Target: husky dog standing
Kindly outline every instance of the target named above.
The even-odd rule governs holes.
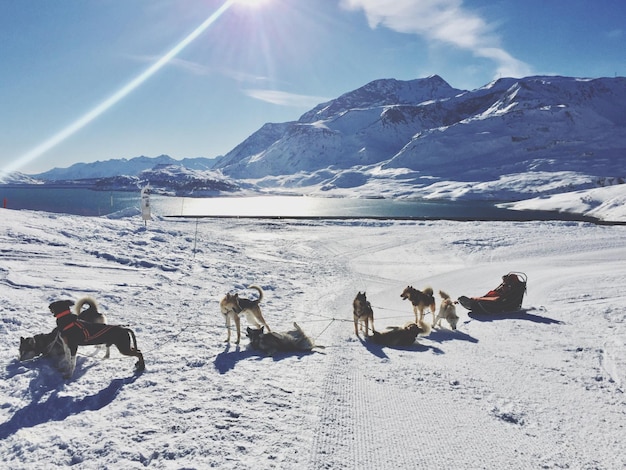
[[[435,312],[436,308],[435,303],[435,299],[433,295],[433,290],[430,286],[421,291],[416,289],[408,285],[400,295],[404,300],[409,299],[412,303],[415,316],[415,323],[418,324],[424,319],[424,310],[429,307],[433,318],[433,326],[435,321]]]
[[[231,321],[235,323],[237,335],[236,344],[239,344],[241,337],[240,314],[244,314],[248,322],[258,328],[264,326],[270,332],[270,328],[263,317],[259,304],[263,300],[264,294],[262,288],[252,284],[249,288],[257,291],[259,295],[258,299],[252,300],[244,298],[240,298],[238,293],[233,294],[227,293],[224,298],[220,301],[220,309],[225,319],[227,331],[227,337],[225,342],[229,342],[231,337],[231,333],[230,329]]]
[[[45,334],[37,334],[32,337],[20,337],[19,354],[19,361],[27,361],[35,358],[41,355],[49,357],[58,363],[60,359],[64,358],[65,354],[64,348],[57,327],[49,333]]]
[[[456,330],[457,325],[459,318],[456,312],[455,302],[451,300],[450,296],[445,292],[440,290],[439,293],[442,299],[437,317],[433,326],[434,327],[440,326],[442,319],[445,319],[449,324],[452,330]]]
[[[353,301],[353,317],[355,333],[359,338],[359,324],[366,337],[369,335],[369,326],[371,322],[371,331],[374,332],[374,317],[373,310],[369,301],[367,301],[366,292],[361,293],[360,290]]]

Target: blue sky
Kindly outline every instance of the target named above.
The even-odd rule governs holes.
[[[166,154],[178,159],[186,157],[214,157],[226,153],[267,122],[289,122],[321,102],[381,78],[412,79],[438,74],[455,88],[476,89],[499,77],[546,74],[582,77],[626,76],[626,1],[617,0],[307,0],[0,0],[0,171],[19,171],[32,174],[81,162]],[[187,38],[195,30],[197,38]]]

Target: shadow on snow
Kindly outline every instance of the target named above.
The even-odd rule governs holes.
[[[258,360],[269,357],[274,361],[279,361],[288,358],[294,357],[301,358],[316,353],[325,354],[320,351],[302,351],[278,352],[271,356],[267,355],[262,351],[253,350],[250,346],[241,347],[239,344],[233,347],[229,343],[223,351],[216,356],[214,362],[214,367],[220,374],[224,374],[231,370],[235,367],[236,363],[242,360],[255,357]]]
[[[122,388],[126,385],[132,383],[139,377],[140,373],[124,378],[114,379],[108,386],[94,394],[79,398],[60,394],[65,390],[66,382],[54,367],[48,367],[49,361],[36,361],[29,362],[26,368],[30,370],[39,369],[40,373],[31,380],[28,391],[31,397],[31,403],[21,409],[17,410],[9,420],[4,423],[0,424],[0,439],[4,439],[22,429],[32,427],[52,421],[60,421],[84,411],[93,411],[98,410],[112,403]],[[16,360],[7,367],[10,376],[16,376],[26,365]],[[80,367],[81,360],[78,361],[73,381],[85,374],[90,367]],[[43,363],[44,367],[40,367]]]
[[[462,332],[458,330],[452,330],[442,328],[438,329],[433,329],[429,335],[425,337],[429,340],[439,343],[456,340],[467,341],[473,343],[479,343],[478,339],[477,339],[466,333]]]
[[[473,312],[469,312],[468,316],[473,319],[482,322],[492,322],[498,320],[520,320],[529,321],[542,324],[563,324],[562,321],[531,313],[531,311],[546,311],[533,308],[529,309],[522,309],[518,311],[502,313],[488,314]]]
[[[373,355],[381,359],[388,359],[388,357],[384,350],[386,348],[405,351],[425,352],[431,350],[435,354],[444,354],[444,351],[437,347],[423,344],[417,341],[407,347],[395,347],[377,344],[370,341],[359,338],[362,345]]]

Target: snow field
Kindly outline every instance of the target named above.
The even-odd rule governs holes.
[[[0,455],[7,468],[24,469],[39,465],[91,468],[257,468],[363,469],[368,468],[622,468],[626,463],[624,452],[626,346],[625,337],[626,232],[625,228],[561,222],[492,223],[476,222],[347,221],[156,220],[144,228],[140,218],[88,218],[21,211],[3,211],[0,229],[0,352],[3,362],[0,386]],[[382,348],[355,338],[352,322],[352,298],[364,289],[374,308],[376,329],[413,320],[412,307],[398,296],[405,286],[442,288],[453,297],[484,294],[509,270],[526,272],[529,280],[523,311],[496,317],[470,316],[458,305],[459,329],[439,328],[406,349]],[[100,360],[103,351],[82,347],[74,379],[64,382],[45,358],[23,363],[16,360],[19,337],[52,330],[55,322],[46,307],[51,300],[94,296],[111,323],[133,327],[147,362],[145,373],[133,375],[134,360],[113,351],[111,360]],[[274,331],[288,330],[294,320],[325,349],[309,354],[262,357],[242,345],[224,344],[226,333],[218,302],[229,289],[252,297],[246,287],[254,283],[264,288],[263,314]]]

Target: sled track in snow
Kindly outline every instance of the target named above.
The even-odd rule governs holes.
[[[506,468],[513,464],[519,469],[555,468],[549,461],[559,453],[554,442],[542,442],[511,415],[491,409],[490,405],[472,396],[472,391],[446,381],[445,374],[426,374],[424,380],[403,384],[374,378],[366,372],[372,366],[386,367],[381,360],[360,342],[347,341],[344,349],[334,348],[328,364],[321,392],[318,422],[314,436],[308,468],[314,470],[332,469],[415,468]],[[422,367],[417,358],[420,354],[432,354],[421,349],[404,351],[400,358],[390,350],[390,358],[382,358],[384,362],[397,360],[414,361],[417,368]]]

